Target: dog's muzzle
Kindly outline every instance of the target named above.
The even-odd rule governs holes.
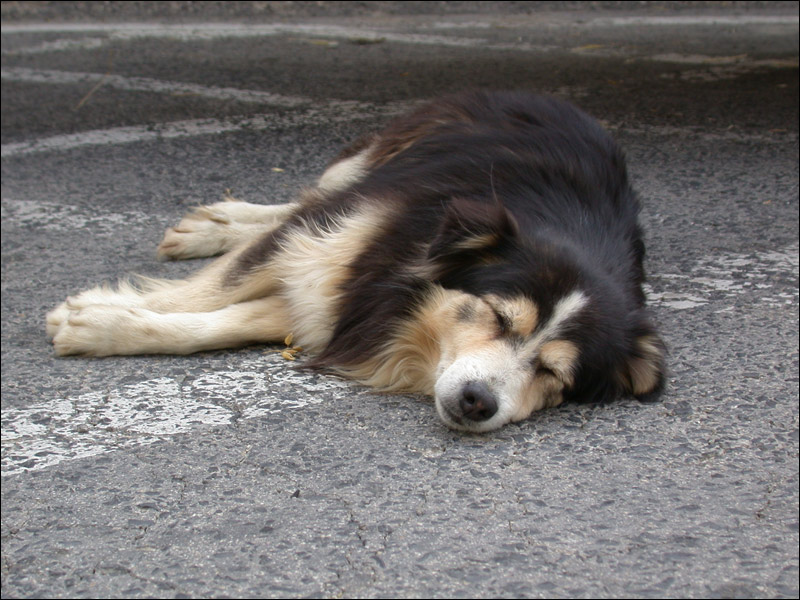
[[[495,394],[486,383],[479,381],[470,381],[462,385],[455,393],[436,397],[437,411],[443,422],[451,428],[470,431],[486,431],[497,428],[500,424],[492,422],[492,418],[497,415],[500,403]]]

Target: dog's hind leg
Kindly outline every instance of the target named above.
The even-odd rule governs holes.
[[[145,309],[108,305],[91,305],[79,311],[71,312],[60,326],[53,340],[56,354],[98,356],[148,354],[186,354],[207,350],[235,347],[251,344],[282,341],[291,331],[291,319],[284,299],[277,295],[231,305],[211,312],[160,313]]]
[[[236,247],[247,243],[282,224],[297,208],[299,204],[294,203],[279,205],[258,205],[236,200],[228,195],[223,202],[197,207],[183,217],[178,225],[167,229],[163,239],[157,249],[158,260],[199,258],[214,256],[228,252]]]

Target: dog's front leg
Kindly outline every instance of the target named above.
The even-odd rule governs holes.
[[[158,313],[147,309],[108,305],[91,305],[70,314],[60,325],[53,339],[56,355],[77,354],[91,356],[151,354],[187,354],[200,351],[242,346],[249,344],[282,341],[291,331],[291,319],[285,301],[278,295],[231,305],[215,311],[205,312]]]

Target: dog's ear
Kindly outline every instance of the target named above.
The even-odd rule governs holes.
[[[652,401],[663,391],[665,380],[665,362],[666,347],[654,328],[644,319],[638,327],[631,349],[625,363],[617,372],[618,380],[624,390],[642,401]]]
[[[516,235],[517,231],[517,224],[514,218],[499,202],[489,203],[463,199],[453,199],[447,209],[438,232],[429,249],[428,256],[429,261],[438,262],[467,253],[484,254],[497,247],[504,241]]]

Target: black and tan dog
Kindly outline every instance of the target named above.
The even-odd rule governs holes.
[[[450,427],[475,431],[491,430],[567,399],[600,399],[627,392],[640,397],[660,391],[663,379],[663,345],[646,314],[642,289],[644,244],[637,220],[639,204],[629,184],[623,157],[611,137],[592,119],[568,103],[524,93],[475,93],[439,99],[390,124],[382,133],[362,139],[343,151],[297,203],[275,207],[230,200],[199,208],[168,230],[159,248],[160,257],[178,259],[225,254],[186,281],[144,279],[91,289],[68,299],[47,315],[47,327],[57,354],[111,355],[191,352],[284,340],[288,335],[314,355],[309,366],[329,368],[380,389],[419,392],[434,396],[439,417]]]

